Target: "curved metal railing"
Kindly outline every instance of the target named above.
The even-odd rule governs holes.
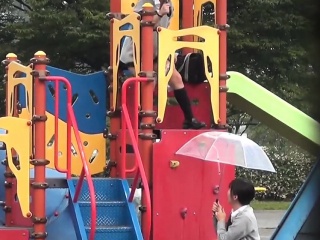
[[[72,88],[70,82],[66,78],[58,76],[48,76],[44,78],[46,81],[50,81],[55,82],[55,119],[54,146],[54,164],[57,171],[67,174],[67,179],[71,179],[71,152],[72,140],[71,131],[73,127],[73,129],[80,155],[83,166],[76,188],[75,194],[73,200],[74,203],[77,203],[82,188],[84,177],[88,178],[87,179],[88,185],[91,203],[91,228],[89,238],[91,240],[95,240],[96,222],[96,217],[97,213],[96,208],[96,203],[94,186],[93,182],[88,165],[88,162],[85,154],[78,127],[75,115],[73,110],[72,103]],[[65,84],[67,95],[67,152],[67,169],[65,170],[60,167],[58,163],[59,145],[59,133],[58,129],[59,113],[59,82]]]

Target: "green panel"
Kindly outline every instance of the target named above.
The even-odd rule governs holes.
[[[316,121],[298,109],[294,107],[274,94],[267,90],[244,75],[240,73],[231,71],[227,73],[231,78],[227,81],[228,91],[228,101],[237,107],[251,115],[302,148],[315,155],[319,153],[320,139],[320,124]]]

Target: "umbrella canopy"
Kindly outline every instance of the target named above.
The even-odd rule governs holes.
[[[260,146],[251,140],[234,134],[223,132],[204,132],[193,138],[183,145],[176,153],[177,154],[197,158],[202,160],[209,161],[243,167],[245,168],[261,170],[265,171],[276,172],[269,158]]]

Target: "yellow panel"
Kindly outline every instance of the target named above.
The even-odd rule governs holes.
[[[120,47],[121,39],[126,36],[131,37],[136,47],[137,56],[134,52],[134,61],[135,71],[137,75],[140,71],[140,21],[139,19],[140,15],[134,12],[121,20],[113,19],[113,47],[112,45],[113,63],[113,93],[112,91],[113,97],[112,108],[115,109],[116,105],[118,90],[117,92],[118,86],[118,76],[117,76],[119,65],[120,51]],[[126,24],[132,24],[132,29],[128,30],[120,30],[121,27]]]
[[[202,22],[203,18],[202,17],[202,9],[203,5],[211,2],[214,6],[214,10],[216,13],[216,0],[209,0],[211,1],[205,0],[194,0],[194,21],[193,25],[194,27],[203,25]],[[198,37],[194,37],[194,41],[199,41],[199,39]],[[215,20],[214,24],[216,24],[216,14],[215,16]]]
[[[80,136],[82,143],[87,142],[87,146],[84,146],[85,154],[88,159],[95,153],[97,153],[97,155],[93,162],[89,166],[91,174],[101,173],[106,164],[106,143],[105,139],[102,134],[87,134],[80,132]],[[54,162],[54,142],[50,146],[50,141],[54,134],[54,115],[46,112],[48,118],[46,122],[46,143],[47,147],[46,152],[46,159],[50,160],[49,168],[55,169]],[[65,170],[66,168],[66,147],[67,143],[66,138],[67,126],[65,122],[59,120],[59,150],[60,154],[59,159],[59,167]],[[83,165],[80,156],[79,151],[76,140],[74,134],[72,127],[72,142],[73,148],[71,156],[72,156],[71,163],[72,161],[72,174],[79,175],[81,171]]]
[[[174,8],[174,11],[173,16],[170,22],[170,25],[168,29],[175,30],[179,30],[180,28],[179,14],[180,0],[171,0],[172,4]]]
[[[201,26],[202,24],[202,9],[203,5],[207,4],[208,3],[212,3],[214,6],[214,10],[216,13],[216,0],[194,0],[194,26]],[[214,24],[216,24],[216,14],[215,16],[215,20]]]
[[[204,51],[203,52],[205,63],[205,70],[208,81],[211,87],[211,105],[215,123],[218,123],[219,119],[219,37],[217,29],[207,26],[201,26],[199,27],[191,28],[175,31],[162,28],[159,34],[159,44],[158,80],[158,121],[162,122],[163,121],[167,98],[167,87],[169,80],[172,75],[174,66],[174,57],[175,51],[181,48],[191,48]],[[204,42],[197,42],[175,41],[177,37],[187,36],[189,35],[195,35],[204,39]],[[211,59],[213,71],[213,75],[209,73],[207,61],[207,56]],[[171,56],[171,64],[170,71],[166,74],[166,62],[169,56]]]
[[[31,128],[28,124],[29,120],[19,118],[11,117],[4,117],[0,119],[0,124],[1,128],[7,130],[7,134],[0,134],[0,141],[6,143],[7,152],[8,164],[11,170],[16,177],[17,181],[17,193],[22,213],[24,217],[31,217],[30,206],[30,173],[29,169],[30,163],[30,158],[29,160],[31,154],[30,149],[31,142],[30,141]],[[13,147],[18,154],[19,158],[19,163],[20,169],[18,170],[15,166],[12,160],[12,154],[11,150]]]
[[[132,13],[134,8],[136,4],[139,0],[118,0],[121,1],[121,13],[124,14],[130,14]]]
[[[26,110],[27,114],[25,114],[25,115],[27,119],[31,119],[32,117],[32,113],[33,103],[32,99],[33,95],[33,86],[32,88],[33,83],[32,79],[31,70],[30,66],[25,66],[20,64],[16,62],[11,62],[8,66],[8,80],[7,97],[9,105],[8,111],[9,109],[9,115],[12,116],[14,108],[13,104],[14,98],[13,94],[14,92],[14,87],[20,84],[24,86],[26,91],[25,94]],[[17,77],[17,76],[19,72],[23,73],[27,75],[24,77]]]
[[[27,109],[26,108],[22,108],[21,111],[20,115],[19,113],[19,118],[21,118],[28,119],[29,117],[29,113]]]

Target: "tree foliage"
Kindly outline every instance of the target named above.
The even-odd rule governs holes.
[[[15,43],[5,48],[6,52],[17,52],[21,59],[27,61],[37,50],[44,50],[51,60],[52,65],[69,70],[86,71],[84,72],[100,70],[102,66],[108,62],[108,44],[109,28],[108,21],[105,16],[109,8],[109,1],[89,0],[82,1],[40,0],[26,0],[25,2],[30,8],[25,7],[20,9],[18,13],[20,16],[19,21],[7,24],[6,29],[15,36]]]

